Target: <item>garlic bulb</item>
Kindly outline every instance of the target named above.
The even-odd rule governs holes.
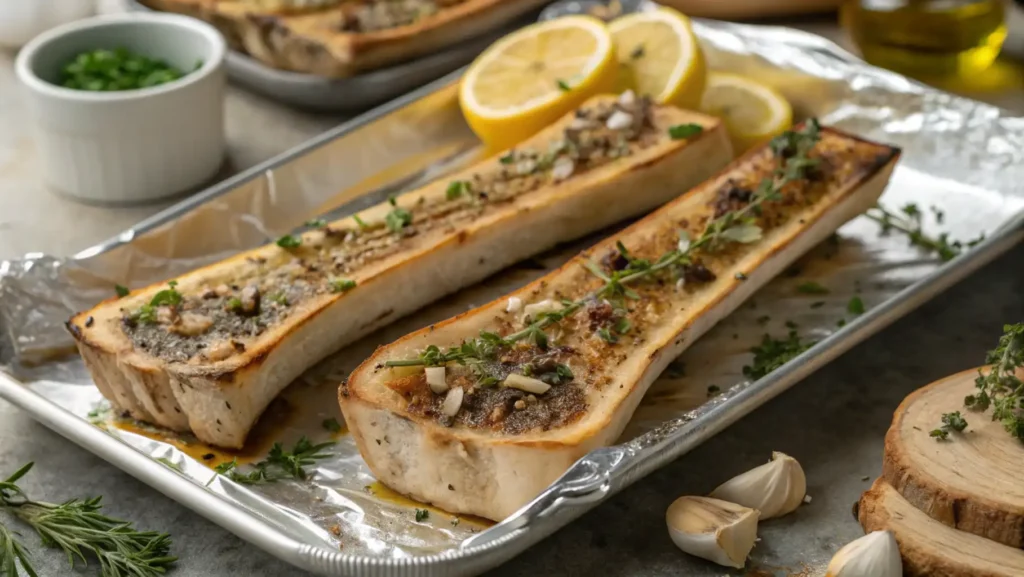
[[[735,503],[759,510],[761,520],[782,516],[796,510],[804,500],[806,492],[806,476],[801,466],[794,458],[779,452],[773,452],[771,461],[728,480],[713,491],[711,497]]]
[[[901,557],[896,539],[891,531],[874,531],[846,545],[837,552],[828,565],[825,577],[903,577]]]
[[[458,386],[449,390],[442,404],[442,411],[446,416],[455,417],[461,408],[464,398],[464,390]]]
[[[683,551],[728,567],[742,568],[755,542],[758,518],[758,511],[732,503],[706,497],[684,496],[673,502],[665,515],[671,540]]]

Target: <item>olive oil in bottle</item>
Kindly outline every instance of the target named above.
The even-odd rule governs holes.
[[[866,60],[875,65],[913,76],[969,76],[988,68],[997,57],[1007,34],[1002,0],[847,0],[841,10],[841,21]]]

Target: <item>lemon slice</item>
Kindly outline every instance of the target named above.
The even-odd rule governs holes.
[[[699,104],[705,87],[706,67],[704,57],[687,17],[669,7],[655,10],[634,13],[615,20],[608,26],[616,46],[617,58],[620,65],[620,83],[643,95],[648,95],[657,102],[671,104],[685,108],[696,108]]]
[[[525,139],[572,110],[593,95],[614,90],[616,75],[615,53],[611,36],[602,21],[588,16],[568,16],[531,25],[512,33],[493,44],[471,64],[462,80],[459,96],[463,113],[471,128],[491,148],[505,148]]]
[[[774,89],[744,77],[731,74],[713,72],[708,75],[707,85],[700,106],[700,111],[723,119],[732,141],[734,150],[737,155],[781,133],[792,125],[792,109],[787,100]]]

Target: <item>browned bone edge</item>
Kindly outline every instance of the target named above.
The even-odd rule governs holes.
[[[929,517],[910,503],[883,479],[879,478],[861,498],[857,507],[858,519],[865,531],[890,530],[896,538],[903,561],[904,574],[908,577],[1019,577],[1024,574],[1024,551],[995,542],[976,535],[951,528]]]
[[[133,311],[167,286],[161,282],[133,292],[122,300],[111,299],[73,317],[68,326],[99,389],[115,408],[129,412],[134,418],[177,431],[191,431],[202,441],[222,447],[240,447],[259,415],[283,388],[325,356],[388,323],[514,263],[558,244],[655,208],[682,188],[695,185],[729,162],[731,151],[723,125],[711,117],[662,105],[651,110],[659,141],[627,157],[601,165],[561,182],[545,184],[506,203],[488,207],[475,219],[433,229],[404,240],[402,250],[358,269],[349,276],[358,285],[347,293],[316,296],[298,305],[285,322],[271,325],[267,331],[246,344],[245,351],[218,362],[165,362],[136,349],[120,326],[121,308]],[[251,268],[249,260],[265,256],[270,264],[293,256],[272,243],[176,278],[182,294],[197,294],[219,282],[231,283]],[[444,200],[449,182],[468,179],[475,171],[489,170],[496,157],[397,197],[398,205],[415,210],[419,198]],[[528,147],[547,146],[575,116],[572,112],[522,144]],[[668,138],[668,127],[682,123],[699,123],[705,129],[700,135],[682,141]],[[380,223],[392,208],[385,202],[359,214],[369,223]],[[348,217],[330,224],[343,232],[355,225]],[[615,100],[613,96],[596,96],[584,106]],[[313,242],[323,232],[310,232],[303,236]]]
[[[920,389],[908,396],[895,411],[892,424],[886,436],[882,477],[909,502],[929,516],[944,524],[1013,547],[1024,548],[1024,446],[1004,430],[999,421],[992,421],[990,412],[966,412],[963,406],[964,397],[976,392],[974,382],[979,370],[971,369],[945,378]],[[941,414],[956,410],[964,411],[969,425],[964,433],[952,432],[948,441],[938,442],[928,433],[941,425]]]
[[[340,78],[354,75],[430,54],[483,34],[533,9],[545,4],[547,0],[470,0],[448,7],[441,7],[437,13],[405,26],[369,32],[349,32],[340,30],[344,11],[352,8],[353,3],[312,11],[301,11],[293,14],[257,11],[243,1],[188,0],[139,0],[152,9],[184,14],[207,21],[219,29],[234,49],[243,50],[265,64],[276,68],[328,77]]]
[[[601,408],[596,418],[586,415],[578,422],[553,431],[511,437],[458,427],[446,428],[408,412],[402,398],[384,385],[386,371],[378,370],[386,360],[414,356],[428,344],[447,345],[475,336],[478,329],[492,330],[487,323],[503,314],[506,297],[514,295],[529,303],[581,264],[576,259],[537,281],[489,304],[415,332],[379,349],[357,368],[339,391],[339,400],[349,428],[365,461],[378,479],[397,491],[454,513],[470,513],[499,521],[527,503],[589,450],[615,442],[648,387],[666,364],[715,323],[716,318],[726,314],[806,250],[823,240],[842,224],[872,206],[884,188],[900,154],[896,149],[870,143],[825,127],[821,132],[848,144],[858,142],[875,152],[865,152],[865,171],[838,185],[829,204],[823,199],[799,217],[809,219],[807,224],[792,223],[769,232],[761,243],[773,244],[723,271],[716,271],[721,287],[714,297],[691,296],[697,301],[677,324],[652,330],[658,334],[645,334],[643,348],[619,364],[614,380],[628,388],[625,398],[616,397],[614,412]],[[641,238],[646,226],[692,216],[710,197],[734,173],[768,152],[766,145],[749,152],[708,181],[583,254],[601,254],[613,250],[616,239],[628,244]],[[746,280],[735,279],[734,272],[744,272]],[[783,250],[791,245],[801,247],[799,251]]]

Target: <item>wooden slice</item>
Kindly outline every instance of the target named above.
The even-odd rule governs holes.
[[[858,507],[858,518],[865,531],[890,530],[895,535],[903,561],[904,574],[908,577],[1019,577],[1024,575],[1024,551],[994,542],[979,536],[954,529],[931,518],[911,504],[881,477],[863,494]]]
[[[978,370],[971,370],[942,379],[911,394],[898,408],[886,437],[882,477],[914,506],[943,524],[1016,548],[1024,547],[1024,444],[1010,436],[999,422],[991,421],[991,412],[970,412],[963,407],[964,397],[976,391],[974,383]],[[964,433],[951,432],[947,441],[939,441],[929,436],[930,431],[941,426],[941,414],[959,410],[969,425]]]

